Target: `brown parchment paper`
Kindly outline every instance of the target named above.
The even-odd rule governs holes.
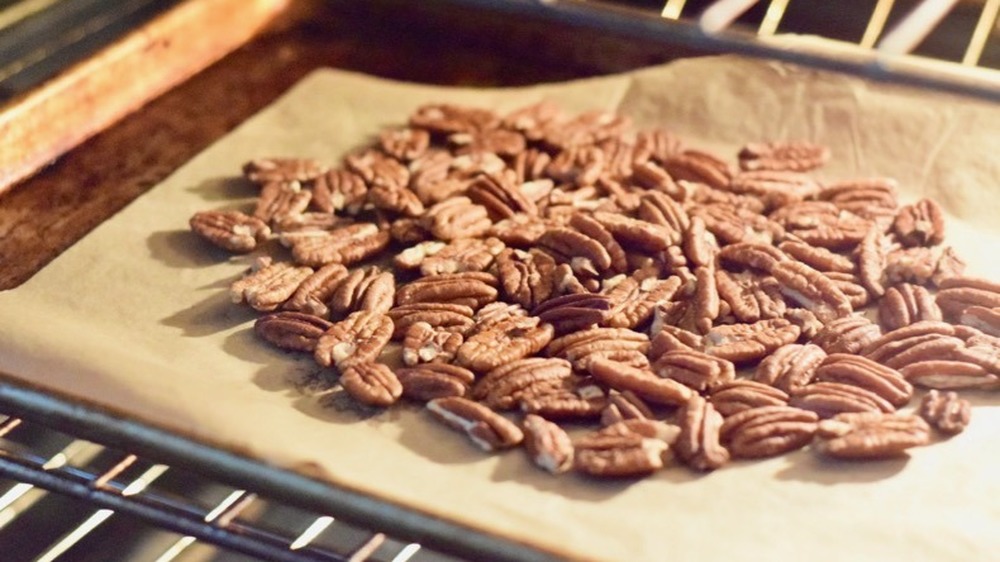
[[[187,219],[197,210],[245,205],[254,192],[235,177],[244,161],[262,155],[312,156],[334,163],[347,150],[369,140],[384,125],[401,122],[416,105],[434,100],[484,105],[506,110],[547,97],[571,110],[616,109],[634,117],[638,126],[667,125],[696,145],[733,155],[747,139],[808,138],[831,145],[835,156],[821,177],[896,176],[909,200],[926,194],[939,199],[951,214],[950,239],[972,263],[973,273],[1000,277],[996,255],[1000,201],[1000,111],[997,106],[864,83],[858,80],[774,63],[725,57],[687,60],[626,75],[511,90],[449,89],[397,83],[334,70],[320,70],[86,237],[21,287],[0,295],[0,371],[91,403],[112,407],[144,421],[287,468],[318,471],[322,478],[577,559],[624,560],[891,560],[985,560],[1000,552],[1000,396],[971,394],[977,406],[969,431],[945,442],[913,451],[908,459],[856,464],[820,460],[807,451],[761,462],[738,462],[705,476],[674,468],[639,482],[596,482],[572,476],[553,478],[531,467],[520,450],[493,456],[483,454],[412,406],[369,417],[360,416],[323,387],[311,358],[296,359],[256,341],[250,329],[254,314],[227,301],[226,288],[249,264],[247,257],[230,259],[187,232]]]

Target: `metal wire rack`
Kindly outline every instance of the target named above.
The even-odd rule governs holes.
[[[466,559],[548,560],[542,553],[391,505],[100,412],[18,385],[0,382],[0,479],[0,548],[5,560],[192,560],[200,545],[211,544],[252,559],[424,562]],[[1000,100],[1000,48],[997,29],[1000,0],[961,2],[957,0],[816,2],[808,0],[628,1],[586,0],[451,0],[456,3],[505,12],[520,17],[557,19],[648,41],[694,46],[705,50],[763,56],[866,76]],[[791,24],[806,7],[818,8],[842,3],[855,30],[814,45],[771,41],[778,34],[810,32]],[[930,38],[959,10],[965,19],[941,50],[928,47]],[[128,538],[137,528],[158,533],[140,556]],[[48,535],[23,541],[24,532],[38,532],[32,519],[45,518]],[[98,555],[92,555],[95,539],[105,545]]]

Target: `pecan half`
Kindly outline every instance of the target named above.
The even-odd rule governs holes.
[[[483,405],[461,397],[443,397],[427,401],[426,408],[433,416],[455,430],[464,432],[473,443],[485,451],[490,452],[513,447],[518,445],[524,440],[524,433],[517,425]]]
[[[783,170],[808,171],[821,167],[830,159],[830,151],[828,147],[805,141],[771,141],[765,142],[748,143],[740,150],[738,155],[740,167],[745,170]]]
[[[324,172],[326,168],[316,160],[305,158],[257,158],[246,163],[243,167],[243,173],[246,178],[255,183],[262,185],[273,182],[306,182],[315,178]]]
[[[964,309],[959,316],[959,320],[962,324],[979,330],[991,336],[1000,336],[1000,307],[994,307],[990,308],[977,305],[972,305]],[[939,314],[938,319],[940,319],[940,310],[938,309]]]
[[[715,273],[717,291],[721,300],[728,305],[731,316],[740,322],[751,323],[764,319],[783,317],[787,309],[786,304],[780,292],[780,287],[772,277],[762,277],[751,272],[733,273],[718,268]]]
[[[682,187],[677,184],[672,176],[659,165],[651,161],[637,164],[633,167],[631,180],[637,185],[656,193],[659,193],[671,199],[680,200],[684,198],[684,192]]]
[[[456,362],[477,372],[486,372],[498,366],[536,353],[545,347],[553,337],[554,333],[551,324],[542,324],[532,327],[520,322],[510,321],[470,336],[460,347],[456,355]]]
[[[481,175],[470,184],[466,191],[467,197],[474,203],[481,205],[487,209],[490,219],[494,222],[511,217],[517,214],[534,215],[538,212],[535,203],[525,196],[518,187],[501,176],[495,175]]]
[[[608,403],[601,415],[601,421],[602,425],[607,426],[626,420],[651,420],[654,416],[648,405],[639,397],[634,393],[630,391],[621,392],[615,391],[611,391],[608,396]]]
[[[827,358],[827,353],[819,346],[812,344],[787,344],[778,348],[771,354],[760,362],[754,373],[754,380],[772,386],[785,392],[791,392],[812,382],[816,369]]]
[[[195,213],[190,219],[189,224],[192,231],[213,244],[228,251],[236,253],[249,253],[270,236],[271,230],[265,222],[257,218],[238,211],[204,211]]]
[[[934,389],[949,390],[987,388],[996,388],[1000,379],[996,374],[990,372],[980,365],[966,361],[956,360],[927,360],[912,363],[901,367],[900,371],[907,381],[922,387]]]
[[[817,434],[821,439],[817,445],[819,451],[828,456],[847,459],[870,459],[894,456],[901,454],[907,449],[928,444],[930,439],[929,427],[925,421],[916,415],[867,412],[869,413],[844,413],[819,423]]]
[[[399,369],[394,371],[402,386],[402,395],[407,398],[424,402],[438,398],[454,396],[465,396],[470,386],[475,380],[475,376],[471,371],[459,366],[442,363],[427,363],[421,365]]]
[[[487,209],[474,203],[468,197],[451,197],[435,204],[426,210],[422,218],[424,227],[437,239],[448,241],[460,238],[470,238],[482,236],[488,232],[492,224]]]
[[[495,301],[498,295],[496,277],[486,272],[464,272],[460,273],[432,275],[421,278],[398,288],[396,292],[396,301],[398,305],[405,305],[423,302],[462,304],[477,309],[490,302]]]
[[[342,169],[332,169],[315,178],[312,188],[313,196],[309,204],[317,210],[328,213],[342,212],[348,215],[357,215],[365,206],[367,202],[368,187],[363,178],[351,171]]]
[[[599,417],[604,409],[608,404],[607,397],[601,388],[592,384],[569,381],[569,388],[563,387],[545,389],[538,393],[532,393],[522,396],[520,400],[520,409],[527,414],[535,414],[551,420],[580,420]]]
[[[716,357],[729,360],[738,365],[748,364],[758,361],[783,345],[796,341],[800,333],[800,328],[784,318],[762,320],[751,324],[720,325],[713,328],[704,336],[704,351]]]
[[[962,432],[969,424],[971,417],[971,404],[967,400],[960,398],[956,392],[952,391],[941,393],[937,389],[932,389],[922,398],[917,413],[929,424],[942,433],[949,435],[954,435]]]
[[[489,110],[450,104],[428,104],[419,107],[415,112],[410,115],[409,124],[413,127],[429,130],[434,133],[448,134],[466,132],[474,132],[494,128],[500,124],[500,118],[497,114]]]
[[[810,341],[828,353],[859,353],[882,335],[880,328],[866,317],[858,315],[839,318],[827,323]]]
[[[670,229],[651,223],[609,212],[595,212],[592,217],[607,230],[622,247],[650,253],[654,253],[665,250],[669,247],[669,243],[672,233]]]
[[[820,190],[820,185],[812,178],[807,175],[791,170],[771,170],[760,169],[741,172],[734,176],[727,189],[735,193],[755,196],[764,201],[769,209],[798,202],[816,195]]]
[[[618,362],[600,357],[594,357],[587,363],[587,371],[597,380],[620,392],[631,392],[640,397],[651,402],[670,405],[680,405],[685,403],[694,393],[690,388],[674,380],[661,378],[649,371],[634,367]]]
[[[229,290],[231,298],[234,303],[245,302],[256,310],[265,312],[275,310],[295,293],[301,283],[313,274],[313,270],[308,267],[299,267],[287,262],[281,262],[271,263],[269,258],[258,259],[250,273],[232,283]]]
[[[732,171],[727,163],[721,158],[707,152],[689,149],[681,152],[669,155],[663,162],[664,167],[675,180],[686,180],[704,183],[716,189],[724,190],[732,177]]]
[[[788,404],[789,396],[786,392],[772,386],[752,380],[742,379],[738,379],[720,384],[712,388],[709,400],[718,412],[725,417],[750,409],[768,406],[780,406]]]
[[[329,313],[328,302],[342,282],[349,275],[347,270],[342,264],[329,264],[317,270],[303,281],[292,295],[282,306],[286,310],[301,312],[325,318]]]
[[[835,353],[829,355],[815,371],[814,380],[838,383],[850,384],[870,391],[878,395],[897,408],[904,406],[909,402],[913,395],[913,386],[895,369],[882,365],[864,357],[842,353]]]
[[[937,203],[929,199],[924,198],[914,204],[901,207],[893,223],[893,229],[899,241],[906,246],[933,246],[943,242],[945,233],[943,211]]]
[[[576,274],[591,277],[598,277],[608,271],[612,264],[610,255],[607,249],[596,240],[576,230],[563,227],[556,227],[548,230],[537,239],[538,247],[554,256],[559,262],[569,264]]]
[[[720,430],[720,439],[734,458],[760,458],[776,456],[802,448],[811,442],[818,426],[819,418],[814,412],[783,405],[776,405],[747,409],[726,418]]]
[[[735,368],[732,362],[699,351],[675,350],[665,353],[655,358],[651,365],[651,370],[660,377],[675,380],[699,392],[707,390],[731,381],[735,378]]]
[[[472,328],[475,322],[473,318],[474,310],[467,305],[432,302],[416,303],[397,306],[388,311],[388,315],[393,321],[395,327],[393,339],[401,339],[412,324],[420,322],[425,322],[434,328],[464,334],[468,333]]]
[[[771,273],[779,283],[782,294],[798,303],[815,314],[819,319],[827,321],[849,315],[853,309],[850,302],[837,285],[830,278],[801,262],[790,260],[777,262]]]
[[[359,402],[372,406],[384,407],[392,405],[401,397],[403,390],[401,384],[391,369],[385,365],[380,363],[362,362],[353,362],[342,372],[340,383],[346,392]]]
[[[544,349],[549,356],[562,358],[571,362],[575,368],[585,369],[588,361],[593,357],[608,357],[616,352],[629,351],[634,351],[644,356],[649,346],[649,340],[646,334],[623,328],[617,328],[600,327],[581,331],[573,332],[552,340]]]
[[[883,330],[887,332],[921,321],[942,321],[942,311],[929,291],[924,287],[908,283],[904,283],[886,289],[884,296],[878,301],[878,320]]]
[[[729,452],[720,442],[720,431],[723,424],[723,418],[707,400],[697,395],[693,395],[682,405],[677,414],[677,419],[682,431],[674,445],[674,450],[679,458],[686,464],[699,471],[707,471],[716,469],[727,463],[730,458]]]
[[[565,387],[567,382],[573,375],[572,369],[569,363],[563,359],[530,357],[518,359],[496,367],[486,373],[475,385],[472,390],[472,398],[482,401],[490,407],[498,409],[510,409],[515,407],[526,394],[539,394],[546,390]]]
[[[368,190],[367,199],[376,210],[383,211],[392,215],[412,218],[421,216],[425,210],[424,205],[416,193],[406,187],[377,185]]]
[[[342,369],[354,364],[374,362],[390,340],[393,330],[392,321],[388,316],[370,311],[358,311],[348,316],[345,320],[335,323],[319,338],[314,351],[316,362],[323,366],[335,366]]]
[[[338,263],[349,265],[365,260],[383,250],[389,243],[391,238],[389,232],[380,229],[378,225],[371,223],[357,223],[325,232],[317,233],[311,236],[297,237],[291,241],[292,256],[298,264],[317,267],[332,263]]]
[[[328,304],[332,312],[343,315],[360,310],[365,310],[385,314],[392,308],[396,284],[392,272],[384,271],[377,267],[355,269],[344,278],[331,296]]]
[[[300,183],[296,182],[289,183],[273,182],[265,185],[261,190],[253,216],[267,223],[284,216],[300,214],[308,208],[312,195],[311,191],[303,190]]]
[[[386,129],[379,134],[379,145],[384,152],[400,161],[409,162],[422,156],[427,150],[430,144],[430,135],[426,130],[404,127],[405,128]]]
[[[830,382],[815,382],[792,390],[789,405],[815,412],[822,418],[829,418],[841,413],[850,412],[877,412],[890,413],[896,411],[891,403],[872,391],[850,384]]]
[[[505,296],[512,301],[528,309],[536,307],[550,298],[555,290],[555,276],[556,262],[547,253],[536,250],[529,252],[507,248],[498,254],[496,258],[497,274]]]
[[[610,435],[592,434],[578,440],[574,444],[575,451],[574,470],[594,477],[611,478],[638,477],[651,474],[664,467],[662,456],[668,449],[668,444],[658,439],[645,438],[637,434],[623,435]]]
[[[577,330],[589,328],[603,322],[606,318],[611,309],[611,301],[607,296],[584,293],[570,294],[550,299],[532,310],[532,315],[553,326],[556,333],[561,335]]]
[[[524,447],[532,462],[543,469],[553,474],[558,474],[566,472],[572,468],[574,463],[574,447],[572,441],[566,431],[556,424],[536,415],[528,414],[521,423],[524,434]]]
[[[491,237],[483,239],[457,239],[439,248],[430,255],[423,259],[419,266],[421,273],[426,276],[447,273],[459,273],[469,271],[486,271],[493,264],[495,257],[505,249],[505,245],[497,238]]]
[[[953,248],[944,246],[936,246],[931,248],[925,247],[918,247],[906,248],[890,252],[887,257],[886,276],[889,283],[894,284],[906,282],[939,286],[944,280],[962,275],[966,266],[965,262],[958,256]]]
[[[319,338],[332,324],[326,320],[310,314],[283,311],[268,314],[257,319],[254,324],[254,331],[257,336],[282,349],[294,351],[300,351],[313,352]]]
[[[959,319],[966,309],[973,306],[978,306],[988,308],[1000,307],[1000,288],[991,283],[987,285],[971,281],[966,283],[959,281],[947,284],[936,294],[936,302],[945,318],[952,319]]]
[[[659,303],[666,302],[673,298],[681,286],[681,279],[675,275],[665,279],[659,279],[652,277],[639,280],[634,277],[625,278],[606,293],[613,304],[605,322],[608,326],[624,328],[635,328],[644,324],[649,321],[655,308]]]

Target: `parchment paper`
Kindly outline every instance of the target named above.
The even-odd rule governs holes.
[[[187,219],[197,210],[246,205],[254,191],[234,177],[247,159],[264,155],[312,156],[332,162],[388,124],[401,122],[418,104],[441,100],[507,109],[548,97],[573,111],[595,108],[616,109],[633,116],[639,126],[666,125],[701,147],[733,154],[747,139],[804,138],[831,144],[835,157],[821,177],[889,175],[899,178],[908,199],[930,194],[952,214],[950,237],[978,273],[1000,277],[995,257],[998,240],[1000,110],[995,106],[866,84],[858,80],[772,63],[724,57],[685,60],[627,75],[512,90],[448,89],[396,83],[340,71],[320,70],[82,240],[23,286],[0,296],[0,371],[194,438],[322,478],[579,559],[624,560],[902,560],[986,560],[1000,552],[1000,457],[1000,396],[971,395],[977,405],[969,431],[945,442],[913,451],[909,458],[869,463],[824,462],[808,451],[760,462],[738,462],[705,476],[678,467],[639,482],[597,482],[573,476],[552,477],[530,466],[521,451],[487,456],[413,406],[366,417],[345,406],[308,357],[299,360],[256,341],[250,329],[254,313],[229,303],[226,288],[248,265],[246,257],[229,260],[187,231]]]

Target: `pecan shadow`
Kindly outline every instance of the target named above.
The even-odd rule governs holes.
[[[227,292],[216,290],[207,298],[187,308],[178,311],[160,321],[164,325],[181,330],[183,337],[203,337],[230,329],[234,326],[250,322],[257,316],[256,312],[246,307],[234,306]]]
[[[235,200],[256,197],[259,193],[259,188],[251,182],[240,176],[228,176],[208,179],[196,185],[186,188],[188,192],[198,195],[206,202],[225,202],[230,208]]]
[[[824,457],[812,451],[804,450],[785,456],[788,466],[774,474],[780,480],[807,482],[825,485],[838,485],[863,484],[877,482],[890,478],[900,473],[905,467],[910,457],[906,455],[886,459],[859,461],[839,460]]]

